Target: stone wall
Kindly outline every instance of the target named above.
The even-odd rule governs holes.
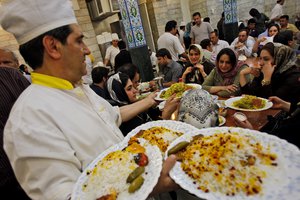
[[[148,10],[150,21],[155,19],[157,26],[157,30],[154,34],[154,40],[157,41],[158,36],[164,32],[164,25],[168,20],[175,19],[179,24],[182,20],[182,16],[180,8],[180,0],[148,0],[147,5],[148,9],[150,8],[149,4],[153,4],[153,11]],[[219,20],[223,11],[223,0],[189,0],[189,3],[191,15],[195,12],[200,11],[202,18],[209,16],[211,20],[211,24],[213,28],[216,28],[217,23]],[[277,0],[237,0],[238,8],[238,19],[243,21],[251,18],[248,11],[252,8],[255,8],[269,16],[273,7],[275,6]],[[290,15],[290,20],[293,24],[296,13],[300,13],[300,1],[286,0],[283,9],[284,13]],[[152,22],[150,22],[153,30],[156,28],[152,26]]]
[[[182,20],[182,16],[180,4],[180,0],[148,0],[147,3],[147,8],[152,31],[153,33],[153,37],[156,48],[157,48],[157,40],[159,36],[165,32],[165,25],[168,21],[172,20],[176,20],[178,24],[179,25]]]
[[[95,36],[95,34],[91,21],[87,8],[85,1],[86,0],[78,0],[78,4],[80,8],[80,9],[75,11],[75,14],[79,24],[84,32],[85,38],[84,40],[87,45],[91,51],[94,57],[96,62],[100,60],[102,60],[100,53],[100,52]],[[0,48],[5,48],[13,51],[17,56],[20,62],[21,63],[25,63],[24,59],[22,57],[19,53],[18,48],[18,44],[13,35],[1,29],[0,32]]]
[[[96,63],[97,62],[101,60],[102,60],[98,44],[97,45],[96,35],[91,21],[87,7],[85,0],[77,0],[80,9],[79,10],[75,10],[75,14],[79,24],[82,29],[84,36],[85,36],[84,41],[89,48],[95,58]]]

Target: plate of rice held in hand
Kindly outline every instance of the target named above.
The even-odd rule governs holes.
[[[262,98],[251,95],[244,95],[242,96],[230,98],[225,101],[225,105],[230,108],[237,110],[244,111],[259,111],[266,110],[272,107],[273,105],[273,103],[267,99]]]
[[[155,98],[155,100],[159,101],[163,101],[166,100],[174,94],[176,94],[177,99],[178,98],[181,98],[185,91],[192,89],[201,89],[202,87],[201,85],[197,84],[188,84],[181,82],[177,83],[175,83],[171,85],[171,86],[160,91]]]
[[[72,200],[94,199],[97,200],[137,200],[135,199],[145,200],[153,190],[158,181],[162,167],[162,156],[157,146],[151,145],[148,141],[141,139],[136,139],[129,142],[122,142],[108,149],[102,153],[86,168],[78,179],[72,193]]]
[[[193,126],[183,122],[171,120],[157,120],[159,121],[154,121],[143,124],[139,126],[134,129],[125,137],[124,141],[129,141],[136,138],[141,138],[147,140],[150,144],[158,146],[163,156],[169,145],[172,142],[179,137],[185,134],[190,134],[199,130]]]
[[[275,136],[265,133],[253,130],[233,127],[213,127],[199,130],[195,135],[183,135],[170,144],[165,155],[176,154],[177,158],[177,162],[170,172],[171,178],[184,189],[193,194],[201,198],[212,200],[239,200],[243,199],[250,200],[262,199],[266,200],[299,199],[300,193],[299,185],[300,183],[300,151],[296,146]]]

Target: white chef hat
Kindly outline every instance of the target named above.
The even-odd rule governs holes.
[[[119,40],[118,34],[117,33],[113,33],[111,34],[112,40]]]
[[[46,32],[65,25],[77,23],[74,12],[72,8],[71,0],[9,0],[3,0],[0,9],[0,22],[3,29],[13,34],[17,40],[20,45],[25,43],[41,35]]]

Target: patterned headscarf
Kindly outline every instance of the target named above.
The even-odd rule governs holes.
[[[300,67],[300,61],[298,57],[297,59],[296,53],[289,47],[285,45],[280,45],[282,46],[275,46],[274,49],[274,64],[276,65],[275,72],[273,73],[278,73],[280,74],[295,66]]]
[[[225,48],[221,50],[218,55],[220,55],[220,57],[225,54],[229,56],[230,58],[230,50],[235,56],[236,62],[235,66],[232,66],[231,70],[225,73],[220,70],[218,64],[218,58],[216,62],[216,67],[217,71],[221,76],[223,79],[224,80],[222,85],[224,85],[224,86],[233,84],[234,80],[238,73],[241,67],[247,64],[243,61],[239,61],[238,58],[238,56],[236,52],[229,48]]]

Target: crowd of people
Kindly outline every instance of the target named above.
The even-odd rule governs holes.
[[[6,49],[0,49],[1,108],[0,191],[14,199],[70,199],[75,182],[85,167],[102,152],[113,145],[119,143],[133,129],[146,122],[163,119],[171,119],[171,115],[180,107],[178,120],[189,122],[182,117],[197,111],[198,118],[205,119],[202,127],[218,126],[217,109],[211,95],[227,98],[244,94],[249,94],[269,99],[274,104],[273,108],[286,111],[286,118],[270,132],[299,146],[296,135],[282,130],[292,130],[299,121],[300,83],[300,63],[297,44],[294,39],[299,33],[298,28],[289,23],[289,15],[283,15],[282,8],[284,0],[278,0],[269,18],[253,7],[248,13],[254,18],[249,19],[248,27],[241,28],[235,40],[229,45],[224,34],[224,12],[216,29],[212,28],[208,17],[203,21],[199,12],[192,14],[192,21],[185,24],[181,22],[179,31],[175,20],[168,21],[165,26],[165,32],[158,38],[156,54],[149,48],[149,55],[144,55],[151,57],[153,71],[163,79],[162,86],[166,88],[177,82],[200,84],[203,89],[193,91],[181,101],[173,95],[166,101],[163,110],[157,109],[156,93],[158,88],[155,81],[149,81],[150,94],[143,98],[138,99],[140,78],[139,66],[132,63],[132,59],[125,42],[120,40],[117,33],[112,34],[112,45],[107,49],[104,62],[93,66],[94,60],[89,49],[83,41],[83,32],[78,24],[71,6],[59,0],[48,1],[42,0],[35,4],[13,0],[1,6],[1,24],[3,28],[14,35],[19,44],[19,51],[31,70],[24,64],[20,65],[14,53]],[[179,186],[167,175],[177,160],[175,156],[170,156],[163,162],[163,171],[156,186],[150,196],[177,190]],[[254,128],[250,122],[236,120],[237,127]],[[257,55],[258,65],[249,66],[243,57],[254,60]],[[200,111],[206,107],[209,118]],[[56,15],[48,15],[49,11],[54,11]],[[20,12],[11,12],[12,7]],[[201,97],[201,102],[195,102]],[[193,118],[190,123],[196,123]]]

